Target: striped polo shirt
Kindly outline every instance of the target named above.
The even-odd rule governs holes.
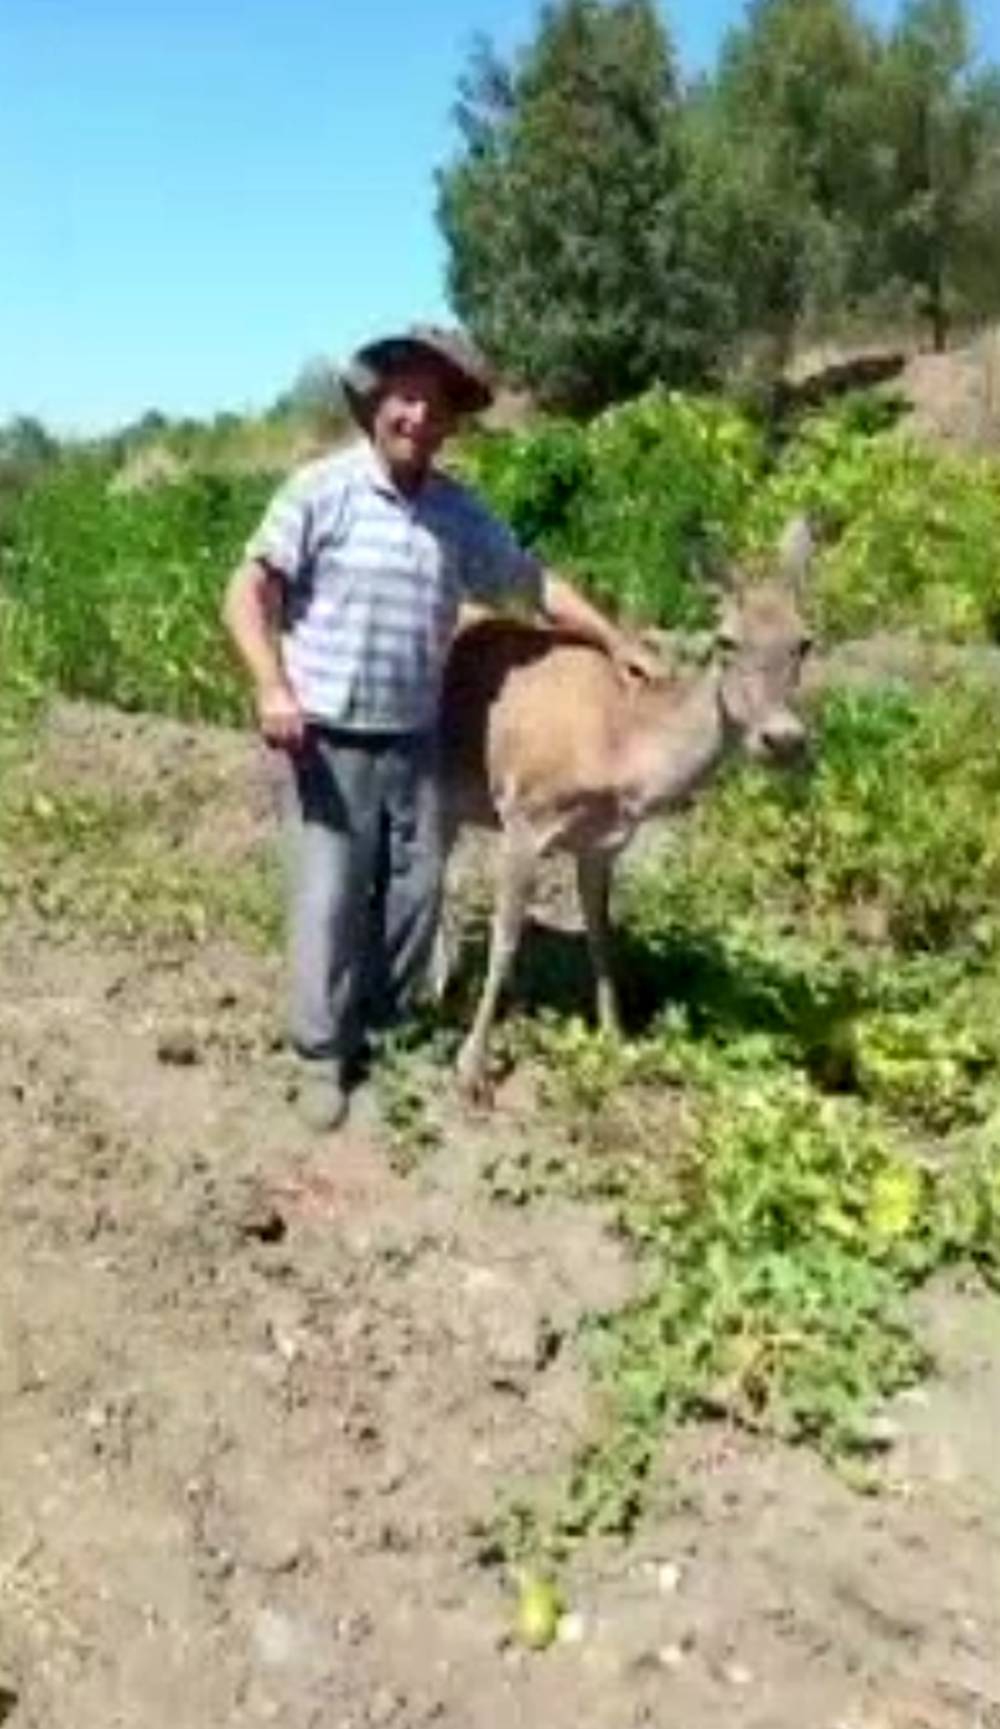
[[[471,492],[454,480],[434,470],[413,497],[398,491],[371,445],[366,441],[299,468],[279,489],[245,551],[249,558],[263,560],[284,579],[282,650],[287,677],[307,717],[317,722],[360,731],[421,732],[436,724],[444,664],[461,601],[466,598],[492,605],[512,599],[537,607],[541,592],[541,566]]]

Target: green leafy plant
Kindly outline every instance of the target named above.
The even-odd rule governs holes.
[[[522,1052],[534,1054],[552,1134],[487,1173],[493,1195],[520,1204],[559,1187],[598,1204],[636,1256],[640,1294],[623,1309],[590,1317],[579,1340],[594,1372],[600,1418],[561,1482],[539,1493],[533,1515],[502,1523],[498,1542],[553,1559],[593,1532],[626,1534],[645,1507],[671,1426],[709,1418],[814,1447],[865,1487],[876,1481],[872,1419],[886,1399],[931,1367],[906,1297],[938,1270],[958,1262],[1000,1282],[1000,978],[994,741],[1000,716],[1000,692],[966,685],[916,697],[896,691],[830,695],[816,719],[816,767],[807,777],[781,781],[747,770],[707,797],[627,882],[621,907],[632,1036],[624,1043],[549,1013],[521,1027]]]
[[[520,433],[490,435],[473,443],[459,464],[526,541],[555,562],[566,562],[609,606],[652,624],[702,624],[709,614],[709,597],[697,578],[697,560],[706,548],[730,547],[764,461],[764,440],[752,420],[722,401],[654,390],[635,400],[606,410],[585,428],[568,421],[546,420]]]
[[[699,574],[706,554],[732,553],[763,565],[787,516],[804,507],[830,532],[808,598],[817,622],[830,639],[897,628],[964,640],[991,638],[1000,623],[1000,475],[995,464],[931,452],[885,430],[875,399],[861,396],[805,421],[774,462],[756,420],[725,401],[655,390],[600,414],[586,426],[564,419],[540,419],[518,432],[478,434],[454,452],[456,470],[481,491],[522,540],[584,584],[611,610],[648,625],[703,628],[715,601]],[[108,463],[78,457],[45,469],[9,503],[0,526],[0,635],[6,689],[46,687],[131,707],[220,722],[239,721],[247,711],[245,687],[218,622],[223,583],[274,484],[260,473],[193,471],[132,492],[113,486]]]
[[[1000,532],[1000,469],[994,461],[945,453],[897,434],[883,432],[861,408],[863,397],[807,419],[752,503],[743,532],[748,543],[766,550],[784,519],[803,509],[827,529],[832,544],[820,562],[812,590],[818,622],[830,638],[860,636],[873,631],[913,629],[929,637],[968,640],[996,637],[1000,614],[1000,575],[995,550]]]
[[[0,543],[0,580],[9,599],[14,665],[34,667],[48,683],[66,694],[114,702],[117,706],[218,721],[239,719],[245,711],[245,690],[219,624],[219,603],[224,581],[268,493],[269,483],[261,477],[194,475],[133,493],[112,490],[107,471],[95,462],[66,463],[25,492],[7,514]]]
[[[82,930],[122,939],[184,945],[227,934],[265,948],[275,943],[279,924],[277,887],[269,859],[251,859],[237,869],[214,867],[184,853],[171,836],[171,810],[164,799],[154,794],[93,793],[35,784],[30,775],[27,783],[8,785],[0,816],[0,905],[27,908],[43,919],[52,939]]]

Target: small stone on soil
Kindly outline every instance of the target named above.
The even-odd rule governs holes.
[[[159,1062],[167,1066],[184,1067],[195,1066],[201,1058],[196,1038],[190,1031],[179,1029],[162,1034],[157,1043],[156,1055]]]
[[[347,1644],[355,1647],[364,1643],[371,1637],[374,1630],[374,1624],[370,1615],[364,1611],[341,1618],[336,1625],[336,1637]]]
[[[252,1201],[246,1206],[238,1220],[237,1229],[243,1238],[270,1245],[282,1242],[287,1234],[287,1224],[285,1218],[273,1204],[261,1199]]]
[[[557,1630],[557,1639],[560,1644],[569,1645],[577,1645],[582,1643],[586,1634],[586,1624],[582,1614],[574,1612],[561,1616]]]
[[[270,1609],[265,1609],[258,1614],[254,1626],[254,1642],[259,1656],[268,1666],[281,1666],[287,1664],[294,1654],[297,1641],[294,1626],[288,1618]]]
[[[890,1450],[899,1441],[901,1433],[899,1426],[888,1416],[880,1415],[872,1418],[865,1428],[863,1439],[869,1447],[879,1450]]]
[[[405,1709],[407,1700],[389,1689],[381,1689],[373,1698],[367,1711],[367,1721],[376,1729],[380,1729],[396,1720]]]

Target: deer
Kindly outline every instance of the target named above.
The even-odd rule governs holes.
[[[703,666],[680,671],[667,667],[649,682],[627,679],[604,652],[542,624],[491,614],[460,627],[452,646],[444,680],[441,731],[445,860],[463,826],[498,829],[494,904],[487,970],[474,1018],[457,1060],[458,1087],[468,1098],[487,1103],[489,1035],[516,955],[541,859],[559,851],[571,854],[595,984],[598,1025],[619,1035],[621,1019],[611,957],[610,896],[615,865],[642,823],[690,804],[729,758],[740,752],[777,767],[803,756],[807,730],[794,706],[811,640],[799,607],[814,544],[805,518],[793,518],[780,538],[772,577],[750,584],[740,570],[716,568],[712,578],[720,593],[713,647]],[[433,982],[439,996],[447,985],[447,935],[442,926]]]

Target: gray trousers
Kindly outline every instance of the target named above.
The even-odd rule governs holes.
[[[355,1054],[366,1030],[389,1026],[409,1004],[427,973],[439,915],[442,873],[441,810],[436,741],[430,736],[360,734],[310,727],[303,748],[288,756],[282,804],[288,890],[289,1033],[299,1055],[345,1062]]]

